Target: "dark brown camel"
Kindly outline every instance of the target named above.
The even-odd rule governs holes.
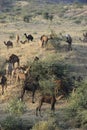
[[[61,99],[63,96],[64,95],[59,96],[57,100],[56,99],[55,95],[50,96],[52,95],[43,95],[40,99],[38,107],[36,109],[36,116],[38,116],[38,110],[41,117],[41,108],[44,102],[45,103],[51,104],[51,110],[54,111],[55,109],[55,105],[56,101]]]
[[[18,56],[14,54],[12,54],[7,61],[8,62],[12,63],[14,68],[14,64],[17,62],[19,67],[20,64],[20,60]]]
[[[20,99],[23,100],[23,98],[26,90],[27,91],[31,91],[32,93],[32,103],[34,103],[34,98],[36,90],[40,88],[39,83],[39,76],[35,77],[36,78],[29,77],[25,79],[23,87],[22,86],[22,91]]]
[[[72,50],[72,39],[70,35],[68,33],[66,36],[66,41],[68,44],[68,51]]]
[[[33,37],[30,33],[30,35],[27,35],[26,33],[24,34],[26,38],[28,41],[29,43],[29,41],[33,41],[34,38]]]
[[[60,35],[62,36],[62,40],[66,41],[68,44],[68,51],[71,51],[72,49],[72,36],[71,38],[70,34],[66,34],[66,36],[63,36],[61,32]]]
[[[0,84],[2,88],[2,96],[4,93],[4,88],[7,88],[7,78],[3,75],[1,76],[0,77],[1,81]]]
[[[8,50],[9,47],[13,47],[13,42],[9,41],[8,40],[6,44],[5,40],[4,43],[7,47]]]

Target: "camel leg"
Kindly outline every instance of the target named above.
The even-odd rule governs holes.
[[[72,51],[72,47],[71,43],[68,43],[68,51]]]
[[[55,108],[55,102],[52,102],[51,105],[51,110],[53,110],[54,112]]]
[[[32,103],[35,103],[34,100],[35,91],[33,91],[32,96]]]
[[[41,101],[39,105],[36,109],[36,116],[38,116],[38,110],[40,115],[42,118],[41,111],[41,107],[43,103]]]
[[[42,41],[42,49],[44,46],[44,41]]]
[[[23,87],[23,90],[21,94],[20,100],[23,101],[23,98],[25,93],[25,89]]]
[[[4,85],[2,85],[2,96],[4,93]]]

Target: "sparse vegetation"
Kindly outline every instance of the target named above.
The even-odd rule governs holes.
[[[6,119],[1,122],[1,125],[2,129],[7,130],[14,130],[12,129],[17,130],[28,130],[32,128],[33,124],[34,123],[30,121],[26,121],[26,124],[25,121],[24,122],[21,118],[12,116],[7,116]]]
[[[12,99],[9,103],[6,109],[6,110],[10,115],[19,116],[23,114],[25,112],[26,108],[24,103],[19,100],[20,99],[14,98],[16,99]]]
[[[34,130],[56,130],[55,125],[51,122],[47,121],[43,121],[38,123],[31,129]]]
[[[73,116],[74,121],[75,119],[75,125],[74,123],[75,127],[81,127],[87,129],[87,97],[86,99],[87,91],[87,82],[82,82],[76,90],[74,94],[72,94],[70,100],[70,104],[68,108],[68,113],[70,120]]]

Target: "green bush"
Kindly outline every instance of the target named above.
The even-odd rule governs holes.
[[[22,118],[11,116],[7,116],[1,123],[1,125],[2,129],[7,130],[30,130],[28,129],[32,128],[33,125],[34,124],[28,121],[26,121],[26,122],[21,119]]]
[[[52,21],[53,19],[53,15],[48,13],[49,12],[46,12],[42,14],[44,19]]]
[[[44,79],[46,80],[41,80],[40,83],[41,88],[42,92],[42,94],[50,94],[50,95],[54,94],[54,89],[56,85],[57,84],[55,84],[53,79],[47,79],[49,80]]]
[[[10,115],[19,116],[24,113],[26,109],[25,108],[25,104],[16,98],[14,99],[13,99],[9,102],[7,106],[6,111],[10,113]]]
[[[40,77],[40,79],[47,78],[48,77],[48,73],[49,69],[44,62],[39,61],[37,62],[30,63],[32,64],[28,66],[31,66],[30,72],[32,76],[32,77],[36,77],[38,74]]]
[[[80,128],[80,125],[82,127],[86,127],[87,129],[87,82],[82,82],[80,86],[79,84],[79,86],[74,94],[71,95],[69,108],[68,109],[68,114],[69,118],[72,118],[73,116],[73,120],[74,118],[76,122],[76,126],[78,123]]]
[[[41,121],[39,122],[33,126],[32,130],[56,130],[56,126],[55,123],[54,123],[51,121]],[[58,130],[58,129],[57,128],[57,130]]]

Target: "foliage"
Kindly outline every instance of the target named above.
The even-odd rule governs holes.
[[[46,12],[42,14],[44,19],[46,19],[52,21],[53,19],[53,15],[48,13],[49,12]]]
[[[79,122],[79,126],[84,127],[86,127],[87,129],[87,82],[82,82],[81,84],[77,89],[75,93],[71,95],[69,108],[68,109],[69,118],[73,118],[72,117],[76,120],[77,125]]]
[[[40,83],[41,89],[43,94],[50,94],[50,95],[54,94],[54,89],[56,84],[54,83],[54,79],[47,79],[49,80],[44,79],[46,80],[41,80]]]
[[[14,99],[13,99],[9,102],[7,107],[6,110],[6,111],[10,113],[10,115],[19,116],[24,113],[26,109],[25,108],[25,104],[16,98]]]
[[[7,116],[1,123],[2,129],[7,130],[30,130],[28,129],[32,128],[33,123],[32,123],[28,121],[28,123],[26,120],[27,124],[26,124],[21,118],[12,116]],[[27,129],[27,127],[28,127],[28,128]]]
[[[23,21],[29,23],[32,17],[32,16],[27,15],[23,17]]]
[[[50,121],[41,121],[39,122],[33,126],[32,130],[56,130],[56,126],[54,122]]]

